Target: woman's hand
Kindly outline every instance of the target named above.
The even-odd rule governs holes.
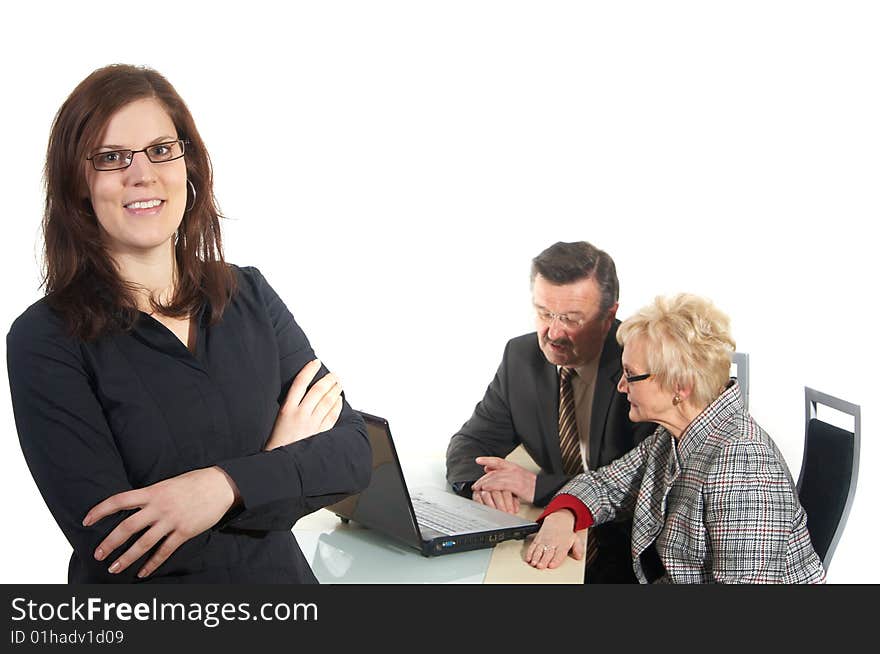
[[[328,430],[334,426],[342,410],[342,388],[334,374],[329,373],[318,381],[308,390],[309,385],[321,367],[320,361],[316,359],[306,364],[296,376],[280,409],[272,432],[263,450],[269,450],[295,442],[324,431]]]
[[[95,559],[101,561],[136,534],[146,529],[136,542],[109,567],[109,572],[115,574],[121,572],[161,541],[163,542],[138,573],[137,577],[146,577],[162,564],[181,544],[215,525],[238,499],[238,490],[234,483],[221,468],[215,466],[188,472],[140,489],[128,491],[111,496],[90,509],[83,521],[83,526],[90,526],[103,518],[123,510],[140,509],[120,523],[97,547],[94,554]]]
[[[574,559],[581,560],[584,555],[584,546],[581,539],[574,533],[575,515],[567,509],[562,509],[547,516],[526,553],[525,561],[538,569],[548,568],[553,569],[561,565],[570,551]]]

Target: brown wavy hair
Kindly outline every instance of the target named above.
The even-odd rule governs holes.
[[[210,308],[210,323],[217,323],[235,291],[235,275],[223,258],[218,206],[213,191],[212,167],[206,148],[186,105],[175,89],[161,74],[149,68],[117,64],[95,70],[76,87],[58,111],[50,133],[44,175],[46,199],[43,221],[44,251],[44,271],[42,284],[49,303],[62,317],[70,333],[85,340],[91,340],[115,329],[130,330],[138,316],[136,287],[123,280],[101,237],[99,224],[89,198],[84,158],[95,149],[111,117],[123,107],[136,100],[152,98],[161,103],[173,122],[179,138],[187,141],[185,160],[187,177],[197,191],[194,198],[188,185],[187,209],[175,238],[175,256],[178,269],[174,292],[168,304],[163,305],[151,297],[154,311],[172,317],[190,316],[207,304]]]

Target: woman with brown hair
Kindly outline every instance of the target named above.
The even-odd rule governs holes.
[[[16,319],[7,338],[8,368],[16,423],[23,452],[43,497],[74,550],[69,566],[69,582],[316,582],[290,530],[298,518],[367,486],[371,464],[369,446],[362,420],[344,400],[338,380],[317,361],[306,336],[258,270],[225,264],[208,154],[185,103],[164,77],[148,68],[116,65],[99,69],[82,81],[60,108],[51,130],[45,172],[45,296]]]

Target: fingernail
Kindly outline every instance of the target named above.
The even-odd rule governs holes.
[[[137,574],[138,579],[139,578],[143,578],[147,576],[148,574],[147,568],[142,568]]]
[[[119,561],[116,561],[110,566],[109,571],[111,573],[115,573],[118,569],[120,565]]]
[[[91,517],[87,516],[83,519],[82,525],[85,526],[90,526],[91,522],[90,518]]]
[[[101,560],[105,557],[105,553],[101,547],[98,547],[95,552],[94,555],[95,559],[100,561]]]

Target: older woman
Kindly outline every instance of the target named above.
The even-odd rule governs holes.
[[[345,403],[339,382],[316,360],[309,341],[277,294],[256,268],[241,268],[224,263],[208,153],[185,104],[169,81],[151,69],[120,65],[98,69],[79,84],[59,110],[52,128],[46,160],[46,207],[44,217],[46,295],[17,318],[8,335],[8,367],[15,418],[24,455],[43,498],[73,548],[68,575],[70,582],[316,582],[290,530],[299,517],[366,486],[372,461],[363,420]]]
[[[628,396],[632,421],[659,423],[655,433],[618,460],[594,472],[579,475],[563,487],[544,512],[542,526],[526,553],[527,562],[538,568],[556,568],[572,550],[576,559],[584,555],[575,531],[630,515],[633,520],[631,548],[635,573],[641,582],[704,583],[822,583],[826,576],[809,538],[806,515],[797,498],[789,471],[772,440],[746,412],[737,382],[729,380],[730,359],[735,346],[729,330],[729,319],[707,300],[683,293],[668,299],[660,297],[621,325],[617,338],[624,347],[618,391]]]

